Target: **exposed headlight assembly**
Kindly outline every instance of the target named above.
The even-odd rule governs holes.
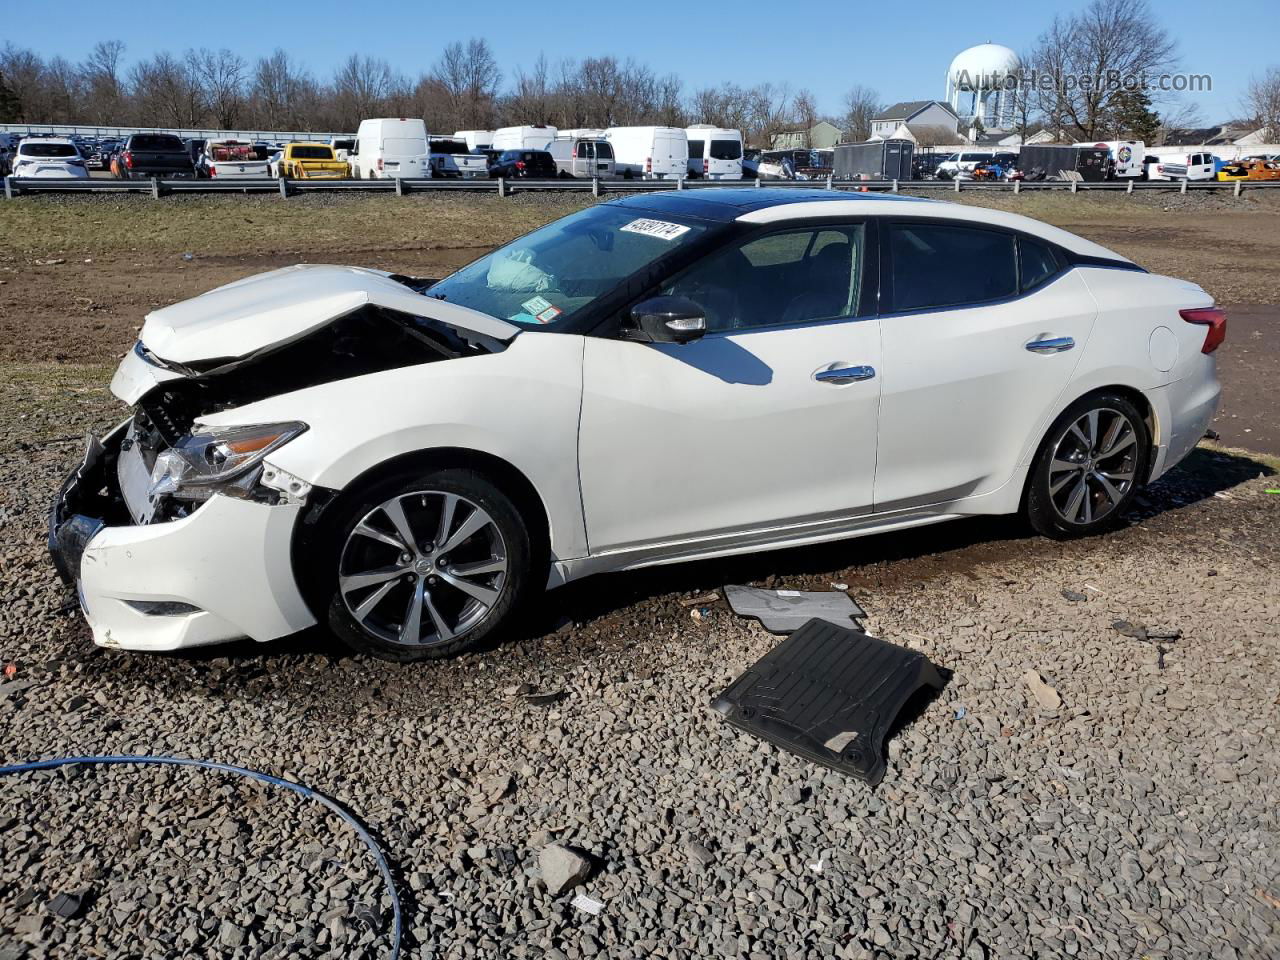
[[[167,495],[186,500],[207,500],[214,492],[246,499],[253,494],[264,457],[307,430],[306,424],[298,422],[213,428],[202,428],[157,455],[151,474],[148,495],[152,498]]]

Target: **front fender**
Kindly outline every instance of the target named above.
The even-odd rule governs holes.
[[[532,333],[515,338],[505,350],[491,355],[439,361],[391,370],[292,392],[203,418],[210,426],[301,420],[309,430],[270,456],[270,463],[314,485],[340,490],[372,468],[400,456],[430,449],[459,448],[488,454],[508,462],[531,482],[547,509],[553,557],[562,560],[585,556],[587,543],[578,478],[577,442],[582,390],[583,338],[571,334]]]

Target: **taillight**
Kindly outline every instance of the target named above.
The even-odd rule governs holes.
[[[214,164],[210,164],[207,169],[210,178],[216,177],[217,168]]]
[[[515,166],[516,170],[524,170],[526,166],[525,161],[516,161]]]
[[[1206,308],[1184,309],[1179,311],[1180,316],[1187,322],[1195,324],[1205,325],[1209,328],[1202,346],[1202,353],[1209,354],[1224,342],[1226,334],[1226,327],[1227,317],[1225,311],[1217,307]]]
[[[378,157],[376,164],[377,168],[380,172],[384,170],[384,160],[382,157]]]
[[[645,164],[645,173],[647,174],[652,172],[652,158],[647,156]]]
[[[133,165],[133,159],[130,151],[125,151],[122,158],[124,162],[126,167],[132,169]]]

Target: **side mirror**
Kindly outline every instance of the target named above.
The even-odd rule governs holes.
[[[648,299],[633,307],[630,316],[636,329],[631,339],[657,343],[685,343],[701,338],[706,332],[706,320],[703,308],[688,298],[677,296],[659,296]]]

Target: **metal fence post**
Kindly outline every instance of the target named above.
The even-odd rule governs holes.
[[[825,189],[829,191],[833,189],[833,178],[830,174],[826,179],[826,184]]]
[[[160,183],[158,178],[153,176],[151,179],[151,195],[153,199],[160,199],[161,194],[160,187]]]
[[[497,180],[497,191],[499,197],[506,197],[505,178],[500,176]]]
[[[1019,194],[1022,180],[1013,180],[1013,191],[1015,194]]]
[[[677,190],[685,190],[685,178],[681,177],[677,179]]]
[[[404,193],[403,178],[399,177],[395,177],[395,193],[397,197],[403,197]]]
[[[958,193],[961,192],[961,181],[958,176],[953,180],[954,186],[954,192]]]
[[[288,187],[286,179],[281,175],[278,179],[278,187],[280,196],[283,200],[288,198]]]
[[[1133,193],[1135,178],[1130,178],[1127,185],[1126,191],[1129,195]]]
[[[599,177],[593,177],[592,184],[592,195],[597,198],[600,196],[600,181]]]
[[[1180,192],[1182,194],[1187,194],[1188,179],[1183,179],[1181,183]]]
[[[755,187],[759,189],[762,185],[762,180],[758,175],[755,180]]]
[[[12,183],[12,176],[7,175],[4,179],[4,192],[6,200],[13,199],[14,195],[14,191]]]
[[[1243,181],[1237,180],[1234,184],[1233,195],[1237,197],[1241,196]],[[6,180],[6,193],[8,188]]]
[[[892,182],[892,193],[899,193],[899,180],[895,177]]]
[[[1071,193],[1074,194],[1078,192],[1078,180],[1073,179],[1069,182],[1071,183],[1070,190]]]

